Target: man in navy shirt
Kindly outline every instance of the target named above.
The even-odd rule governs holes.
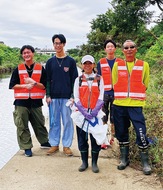
[[[63,151],[67,156],[71,156],[73,154],[70,148],[72,144],[74,129],[73,122],[70,116],[71,112],[70,107],[66,106],[67,101],[72,97],[73,93],[73,87],[76,77],[78,77],[78,73],[75,60],[69,56],[65,53],[64,49],[66,42],[66,37],[62,34],[55,34],[52,38],[53,45],[56,52],[56,55],[49,59],[46,64],[47,79],[46,100],[49,107],[50,120],[50,124],[49,139],[51,146],[47,153],[49,155],[54,153],[58,151],[60,142],[61,132],[61,117],[62,119],[63,128],[62,139]]]

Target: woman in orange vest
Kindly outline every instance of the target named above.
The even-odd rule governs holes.
[[[18,142],[20,149],[25,150],[25,156],[30,157],[32,156],[32,147],[33,147],[30,130],[29,129],[28,122],[30,122],[32,126],[37,139],[39,142],[42,148],[49,148],[50,146],[48,139],[48,134],[47,130],[45,126],[45,119],[43,115],[41,107],[43,106],[42,100],[45,94],[46,78],[46,73],[44,69],[40,63],[35,63],[33,59],[35,50],[31,45],[25,45],[21,48],[20,52],[24,60],[24,63],[19,64],[17,68],[13,72],[10,80],[9,89],[14,89],[15,102],[14,100],[15,110],[13,114],[15,124],[17,127],[17,136]]]
[[[74,93],[75,105],[85,118],[84,123],[85,121],[87,122],[91,121],[94,117],[96,117],[103,105],[103,100],[104,86],[102,77],[94,73],[95,62],[93,57],[90,55],[85,55],[82,59],[81,61],[83,70],[83,75],[76,78],[74,86]],[[78,168],[80,172],[85,171],[88,167],[88,150],[89,146],[88,143],[87,132],[86,132],[77,126],[76,128],[77,132],[78,142],[78,147],[81,154],[82,161],[82,165]],[[92,159],[92,170],[94,173],[98,173],[99,169],[97,165],[98,156],[102,146],[97,144],[95,138],[90,134],[91,145]]]

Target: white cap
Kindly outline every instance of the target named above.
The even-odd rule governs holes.
[[[82,58],[81,62],[82,64],[86,62],[86,61],[90,61],[91,63],[95,63],[95,62],[94,58],[90,55],[86,55]]]

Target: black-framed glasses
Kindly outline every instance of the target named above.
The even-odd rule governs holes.
[[[55,47],[56,46],[59,46],[63,43],[59,42],[54,42]]]
[[[127,46],[123,48],[126,50],[128,50],[130,47],[130,49],[134,49],[136,47],[134,46]]]

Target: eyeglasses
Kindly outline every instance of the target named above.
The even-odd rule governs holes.
[[[56,46],[59,46],[63,43],[59,42],[54,42],[55,47]]]
[[[130,49],[134,49],[136,47],[134,46],[129,46],[129,47],[127,46],[123,48],[126,50],[128,50],[130,48]]]

